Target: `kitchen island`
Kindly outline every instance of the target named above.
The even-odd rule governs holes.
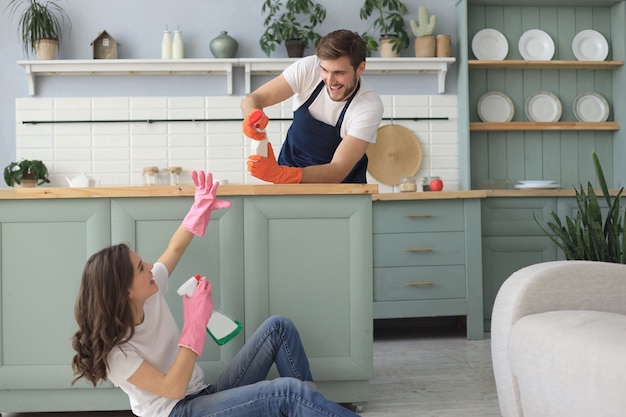
[[[245,325],[243,334],[221,348],[209,341],[199,362],[209,381],[213,381],[258,325],[268,316],[278,314],[290,317],[299,329],[320,391],[336,402],[365,403],[368,397],[368,381],[372,373],[372,195],[378,190],[375,185],[224,185],[219,188],[218,196],[232,202],[232,208],[214,211],[206,235],[193,241],[170,280],[167,298],[180,326],[182,322],[182,304],[174,290],[192,274],[206,275],[213,284],[213,296],[216,307],[240,320]],[[108,410],[129,409],[128,398],[108,382],[93,388],[82,380],[71,387],[71,338],[76,328],[73,309],[83,266],[91,254],[108,245],[126,242],[146,260],[156,259],[193,202],[193,186],[160,186],[156,187],[124,187],[0,189],[0,236],[2,244],[0,263],[0,412]]]

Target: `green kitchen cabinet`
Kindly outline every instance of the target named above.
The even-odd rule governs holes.
[[[269,315],[284,315],[293,320],[299,330],[310,361],[313,376],[320,391],[329,398],[338,402],[361,403],[367,401],[373,362],[372,273],[372,201],[369,195],[352,196],[328,195],[324,196],[256,196],[244,198],[245,305],[246,315],[244,328],[247,336]]]
[[[374,201],[374,318],[380,319],[393,318],[446,316],[467,316],[467,335],[469,339],[483,339],[483,322],[481,248],[480,241],[481,230],[480,203],[479,199],[452,199],[448,200],[418,200]]]
[[[483,200],[481,210],[483,231],[482,240],[482,251],[484,314],[485,319],[489,320],[497,292],[504,281],[514,272],[526,266],[542,262],[557,260],[557,247],[544,233],[535,220],[539,221],[542,226],[547,229],[547,221],[551,221],[550,211],[557,212],[557,197],[521,197],[519,198],[488,198]]]
[[[320,390],[331,399],[344,402],[362,403],[366,401],[373,363],[371,195],[294,196],[229,196],[232,208],[214,211],[206,235],[193,240],[169,281],[167,299],[178,323],[182,327],[182,302],[175,289],[196,272],[212,281],[215,307],[244,323],[244,332],[222,348],[208,340],[199,363],[210,381],[215,379],[259,324],[270,315],[281,314],[291,318],[297,325],[309,356],[313,374]],[[84,264],[91,254],[110,244],[126,243],[147,262],[156,261],[192,203],[191,197],[142,197],[130,198],[0,200],[0,387],[0,412],[121,410],[130,408],[126,395],[107,381],[96,388],[81,380],[71,387],[72,334],[76,331],[73,309]]]
[[[90,254],[110,244],[110,203],[108,199],[89,199],[78,202],[73,200],[0,200],[0,411],[47,411],[67,409],[78,410],[93,409],[98,404],[121,404],[129,404],[124,394],[111,388],[111,384],[104,384],[95,389],[82,382],[71,387],[73,376],[70,364],[73,354],[71,339],[76,329],[73,310],[82,270]]]

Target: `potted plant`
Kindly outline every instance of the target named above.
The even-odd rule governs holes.
[[[69,18],[60,5],[56,1],[26,0],[11,0],[7,6],[12,19],[19,13],[18,28],[18,32],[21,38],[22,44],[25,54],[31,51],[35,52],[37,59],[55,59],[61,37],[62,28],[65,24],[70,25]]]
[[[550,212],[554,222],[547,223],[550,230],[545,229],[535,220],[544,232],[563,252],[568,260],[587,260],[620,263],[626,263],[626,254],[623,250],[626,246],[626,237],[624,233],[626,225],[626,215],[622,219],[623,212],[620,208],[620,204],[623,186],[619,191],[615,198],[611,198],[603,172],[595,150],[592,155],[596,173],[601,190],[608,207],[607,217],[604,221],[600,206],[592,185],[589,181],[586,195],[582,184],[576,191],[576,196],[578,211],[575,219],[566,216],[564,225],[554,211]]]
[[[415,38],[415,57],[434,57],[436,53],[436,40],[433,35],[437,21],[437,15],[431,15],[430,17],[426,7],[420,6],[418,9],[418,20],[412,19],[409,21]]]
[[[289,57],[302,57],[309,44],[317,45],[322,36],[314,30],[324,21],[326,15],[326,8],[312,0],[265,0],[262,6],[262,14],[267,14],[264,20],[265,31],[259,41],[261,48],[268,57],[275,49],[276,45],[285,42]],[[291,51],[291,46],[295,44],[295,51]]]
[[[368,32],[363,33],[362,36],[366,42],[368,53],[378,50],[379,43],[381,50],[381,56],[399,56],[401,50],[409,46],[410,41],[407,31],[406,23],[403,16],[408,12],[406,5],[400,0],[365,0],[360,10],[360,16],[361,20],[368,20],[374,13],[376,17],[372,23],[371,29],[377,29],[379,37],[377,42]]]
[[[48,170],[45,164],[40,160],[31,160],[23,159],[18,162],[12,162],[4,168],[4,179],[7,185],[13,187],[16,185],[24,187],[34,187],[46,183],[50,183],[48,176]]]

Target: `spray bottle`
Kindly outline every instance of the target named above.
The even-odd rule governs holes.
[[[241,323],[233,319],[216,309],[214,309],[207,325],[207,331],[214,341],[221,346],[227,343],[239,334],[243,327]],[[189,297],[193,296],[201,276],[197,274],[191,277],[177,289],[177,293],[181,296],[187,295]]]
[[[267,137],[265,134],[265,138],[261,140],[251,139],[251,155],[259,155],[264,157],[268,157],[268,144]],[[258,124],[264,115],[261,110],[255,110],[250,116],[249,120],[252,127],[253,127],[260,133],[265,133],[265,130],[258,127]]]

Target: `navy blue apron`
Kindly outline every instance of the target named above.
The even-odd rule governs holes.
[[[335,126],[329,125],[314,118],[309,112],[309,108],[324,87],[325,82],[321,81],[307,101],[294,112],[293,122],[288,131],[277,162],[281,165],[297,167],[304,167],[329,163],[332,159],[334,154],[342,139],[340,133],[341,126],[347,109],[359,88],[360,83],[346,103]],[[368,159],[364,154],[347,176],[343,179],[341,183],[366,183],[366,174]]]

